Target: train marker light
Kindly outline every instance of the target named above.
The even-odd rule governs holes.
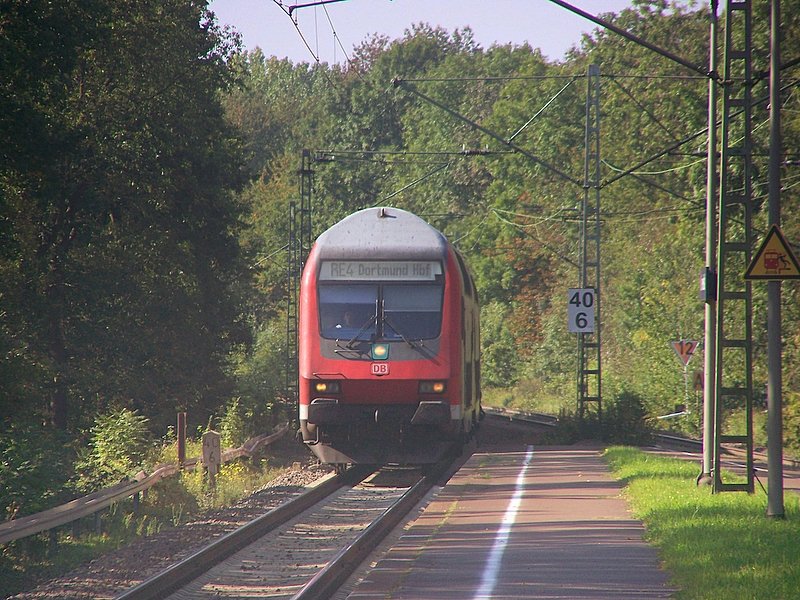
[[[315,385],[315,391],[318,392],[339,393],[340,389],[340,386],[338,382],[316,382]]]
[[[419,385],[419,389],[420,393],[431,393],[440,394],[444,392],[446,387],[444,382],[436,381],[422,381]]]
[[[371,350],[371,358],[374,360],[384,360],[388,359],[389,353],[389,348],[388,344],[377,343],[372,345]]]

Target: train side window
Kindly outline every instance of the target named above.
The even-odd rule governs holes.
[[[330,339],[350,339],[358,334],[358,339],[365,340],[373,339],[376,334],[377,319],[376,314],[378,291],[378,285],[350,284],[346,285],[334,284],[319,284],[319,306],[321,333],[323,337]]]
[[[457,252],[455,253],[464,284],[465,293],[469,296],[473,296],[474,292],[471,277],[468,271],[461,255]]]

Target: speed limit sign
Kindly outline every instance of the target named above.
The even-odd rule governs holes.
[[[568,324],[569,332],[576,333],[593,333],[595,330],[595,288],[570,288],[568,291]]]

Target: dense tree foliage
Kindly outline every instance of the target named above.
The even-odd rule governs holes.
[[[59,428],[84,429],[96,413],[114,405],[131,405],[163,421],[178,407],[210,410],[228,385],[223,370],[230,344],[245,339],[233,285],[237,277],[239,207],[233,193],[244,181],[234,135],[224,118],[218,94],[234,82],[227,62],[237,48],[235,38],[219,29],[202,4],[177,1],[120,2],[98,1],[61,4],[40,1],[3,3],[0,30],[2,64],[0,189],[2,193],[0,280],[2,303],[2,422],[49,419]]]
[[[300,152],[309,148],[314,158],[313,214],[315,235],[354,210],[373,205],[394,205],[414,211],[444,231],[468,258],[481,295],[485,386],[523,390],[533,408],[544,397],[574,408],[576,344],[566,325],[565,290],[578,284],[578,217],[583,194],[586,75],[590,63],[601,68],[603,379],[608,398],[635,399],[650,417],[668,412],[684,398],[683,368],[673,355],[669,341],[703,336],[703,304],[697,300],[697,277],[704,262],[706,78],[611,32],[596,30],[560,61],[549,61],[530,45],[479,47],[469,29],[451,32],[419,23],[395,41],[377,35],[361,42],[345,65],[295,63],[238,49],[236,36],[219,28],[203,2],[90,0],[59,5],[36,0],[3,3],[0,15],[0,397],[2,435],[23,437],[1,445],[20,461],[4,464],[0,476],[27,484],[42,467],[43,450],[29,450],[33,433],[43,431],[41,448],[59,448],[71,441],[51,425],[88,439],[129,409],[161,435],[178,407],[188,409],[195,425],[217,416],[230,441],[263,426],[280,413],[285,363],[286,253],[289,200],[297,200]],[[664,0],[637,0],[632,8],[606,17],[627,30],[702,66],[708,61],[708,7]],[[800,240],[800,204],[797,189],[800,129],[796,58],[800,57],[800,13],[784,10],[784,102],[783,229],[789,240]],[[788,440],[800,414],[800,306],[797,283],[784,285],[784,371]],[[767,111],[763,101],[754,108],[757,226],[765,230]],[[767,0],[754,2],[757,72],[767,69]],[[765,382],[764,290],[756,285],[757,388]],[[19,497],[2,498],[7,511],[18,510]],[[767,93],[762,76],[752,88],[756,98]],[[50,477],[51,489],[65,479]],[[690,366],[701,367],[701,351]]]
[[[279,128],[287,153],[253,163],[262,176],[247,192],[259,205],[256,228],[278,234],[283,224],[272,218],[285,209],[289,165],[298,165],[301,146],[315,151],[313,204],[316,234],[352,210],[382,203],[411,209],[442,229],[466,254],[478,280],[483,302],[485,384],[504,387],[515,382],[539,396],[561,397],[569,408],[575,397],[575,339],[566,332],[564,297],[566,288],[577,284],[578,218],[583,192],[586,73],[590,63],[601,69],[601,110],[604,372],[608,397],[631,393],[642,399],[651,416],[663,414],[685,400],[683,369],[672,353],[670,341],[682,338],[703,339],[703,304],[697,300],[697,278],[704,261],[707,81],[702,75],[611,32],[595,30],[562,61],[550,62],[529,46],[478,47],[469,30],[449,33],[420,24],[395,41],[377,37],[365,41],[345,66],[277,63],[256,53],[248,55],[245,78],[258,86],[294,81],[282,97],[271,97],[262,110],[248,115],[258,127],[245,127],[244,134],[256,136],[267,128]],[[658,0],[643,0],[617,15],[607,15],[615,24],[702,67],[708,63],[708,7]],[[792,186],[797,129],[793,111],[797,101],[790,85],[785,97],[784,229],[797,240],[796,192]],[[784,291],[788,397],[797,386],[797,289],[788,283]],[[755,109],[757,195],[765,194],[766,109],[761,103]],[[768,2],[754,5],[756,68],[766,69]],[[797,15],[785,15],[784,62],[798,56]],[[247,240],[257,256],[272,256],[281,239],[257,237]],[[228,110],[252,107],[265,99],[254,89],[237,94]],[[758,387],[765,379],[763,327],[757,327]],[[263,304],[273,306],[282,275],[275,269],[270,299]],[[757,226],[765,227],[764,199],[757,199]],[[763,290],[756,290],[757,320],[763,321]],[[285,98],[291,98],[294,120],[286,120]],[[767,93],[763,78],[754,86],[754,95]],[[702,348],[690,366],[702,368]],[[789,81],[799,71],[793,66],[783,76]]]

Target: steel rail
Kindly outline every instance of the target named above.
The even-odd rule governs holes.
[[[540,413],[530,413],[502,408],[484,407],[483,409],[486,414],[492,417],[512,421],[519,421],[549,427],[557,427],[559,420],[557,416]]]
[[[434,466],[426,475],[410,488],[391,506],[374,521],[350,544],[344,548],[298,592],[293,596],[291,600],[324,600],[330,598],[344,583],[375,548],[401,523],[404,518],[426,495],[440,478],[444,476],[453,465],[453,457],[450,456]]]
[[[316,486],[293,499],[285,502],[272,510],[214,541],[186,558],[116,596],[114,600],[150,600],[164,597],[176,591],[243,548],[312,507],[342,487],[355,484],[362,480],[373,471],[363,468],[352,468],[340,476],[329,476]]]
[[[682,446],[691,448],[694,452],[702,452],[703,441],[663,432],[658,432],[653,434],[654,439],[664,442],[665,446]],[[795,470],[800,468],[800,461],[790,458],[784,457],[782,462],[784,469]],[[722,453],[726,455],[733,461],[745,452],[737,448],[730,447],[723,449]],[[754,457],[761,463],[767,464],[767,455],[762,452],[755,452]],[[726,465],[742,467],[747,466],[743,463],[731,462],[726,462]],[[768,470],[761,466],[755,466],[754,470],[760,472],[767,472]]]

